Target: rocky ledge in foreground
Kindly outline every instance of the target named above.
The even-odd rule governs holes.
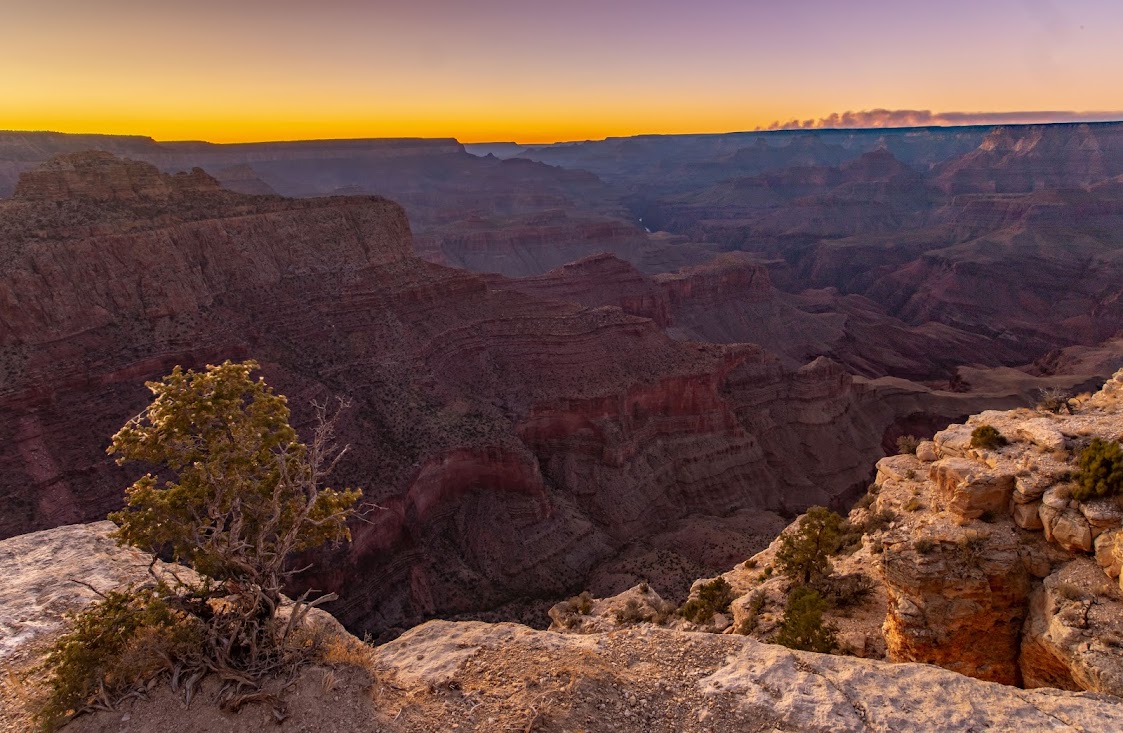
[[[676,631],[646,626],[584,636],[531,630],[520,625],[432,621],[383,646],[356,651],[306,669],[285,694],[288,718],[278,725],[267,710],[251,707],[238,714],[220,712],[208,698],[207,687],[188,705],[164,686],[145,699],[128,701],[116,710],[79,717],[66,730],[140,733],[168,730],[244,731],[248,730],[425,732],[448,731],[668,731],[965,731],[1123,730],[1123,700],[1103,695],[1045,690],[1026,691],[969,678],[925,664],[901,664],[798,652],[743,637]],[[58,528],[0,541],[0,661],[11,671],[29,668],[46,642],[61,630],[60,609],[82,607],[94,594],[71,579],[84,577],[101,590],[135,580],[148,564],[135,550],[119,548],[108,539],[109,523]],[[21,683],[6,675],[0,701],[0,731],[27,731],[27,717],[20,704],[33,680]]]

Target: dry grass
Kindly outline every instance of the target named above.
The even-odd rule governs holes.
[[[334,634],[328,634],[322,640],[316,653],[316,661],[326,666],[350,666],[372,671],[374,667],[374,651],[372,647],[348,635]]]

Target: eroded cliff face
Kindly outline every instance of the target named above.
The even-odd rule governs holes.
[[[569,592],[622,547],[692,514],[720,517],[739,511],[793,509],[828,501],[862,479],[895,412],[827,360],[794,372],[756,346],[690,344],[669,339],[658,323],[663,303],[681,302],[688,285],[673,277],[665,290],[641,279],[622,304],[655,320],[585,300],[590,308],[412,258],[408,223],[400,206],[372,197],[291,200],[226,192],[201,173],[168,177],[141,163],[85,154],[63,158],[24,180],[19,197],[0,206],[4,258],[0,283],[1,408],[0,449],[3,535],[104,516],[118,504],[134,470],[115,467],[103,454],[110,435],[148,402],[143,380],[159,378],[177,364],[195,368],[225,359],[257,358],[267,380],[290,399],[298,426],[310,418],[309,402],[341,396],[352,401],[342,432],[353,449],[334,480],[364,488],[381,509],[355,528],[355,543],[346,555],[320,559],[309,584],[348,591],[334,610],[357,629],[383,630],[432,614],[479,611],[521,596],[550,597]],[[708,297],[707,283],[753,272],[722,267],[687,279],[693,297]]]

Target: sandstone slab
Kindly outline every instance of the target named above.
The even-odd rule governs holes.
[[[936,486],[937,495],[948,510],[966,518],[977,518],[987,512],[1006,511],[1014,488],[1014,476],[1003,472],[991,470],[971,460],[959,458],[947,458],[932,464],[930,475]]]

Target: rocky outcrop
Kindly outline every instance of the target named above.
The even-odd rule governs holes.
[[[1123,132],[1117,124],[1066,124],[997,128],[991,131],[976,150],[943,166],[936,179],[938,186],[953,193],[975,192],[1022,193],[1044,188],[1080,188],[1123,174]]]
[[[42,166],[21,176],[14,195],[17,200],[61,202],[86,199],[105,202],[149,201],[167,203],[194,195],[214,193],[219,190],[218,182],[198,167],[190,173],[171,176],[162,175],[154,166],[142,164],[121,164],[115,156],[106,152],[90,151],[55,158]]]
[[[673,631],[646,626],[575,636],[534,630],[521,625],[431,621],[385,645],[338,660],[326,659],[287,682],[281,697],[286,713],[284,727],[404,733],[431,731],[452,721],[457,730],[609,731],[639,729],[664,733],[758,728],[823,733],[903,730],[960,731],[974,728],[1025,733],[1056,730],[1059,724],[1076,729],[1107,730],[1123,726],[1123,704],[1113,697],[1053,690],[1024,691],[972,679],[927,665],[899,664],[798,652],[740,637]],[[81,608],[93,594],[67,580],[73,574],[94,572],[92,583],[105,590],[128,582],[136,559],[148,564],[106,538],[103,524],[61,528],[0,542],[0,610],[24,624],[18,629],[0,625],[1,659],[21,670],[33,665],[44,643],[60,630],[51,604],[65,597],[69,608]],[[276,724],[267,707],[248,706],[237,714],[219,711],[213,697],[218,688],[205,683],[190,705],[162,684],[110,711],[82,715],[66,727],[78,733],[182,729],[223,731],[254,730]],[[6,731],[26,730],[30,722],[17,694],[0,695],[0,723]],[[25,630],[38,628],[37,644]]]
[[[920,441],[915,452],[878,460],[876,480],[848,516],[842,550],[831,559],[831,578],[818,588],[832,601],[825,620],[836,628],[840,652],[848,655],[933,664],[976,678],[1029,687],[1052,687],[1120,694],[1123,690],[1123,590],[1120,586],[1123,549],[1123,497],[1078,502],[1070,495],[1076,452],[1094,436],[1113,441],[1123,437],[1123,370],[1096,393],[1074,397],[1060,414],[1039,410],[987,411],[937,433],[932,441]],[[783,535],[794,531],[797,519],[769,547],[721,575],[733,592],[729,612],[693,625],[673,615],[663,622],[672,627],[741,634],[768,641],[777,633],[792,581],[775,570]],[[571,622],[555,624],[559,630],[618,626],[599,609],[614,609],[627,601],[624,595],[588,603],[590,619],[561,613]],[[972,431],[983,424],[997,428],[1009,443],[989,449],[972,446]],[[696,596],[704,579],[695,582],[690,595]]]
[[[1082,502],[1072,500],[1067,487],[1074,469],[1073,449],[1093,435],[1116,441],[1123,433],[1118,396],[1122,372],[1099,393],[1081,401],[1072,415],[1035,414],[1029,411],[985,412],[939,433],[923,457],[936,460],[928,464],[909,456],[883,460],[879,465],[878,508],[891,505],[920,514],[904,552],[887,544],[882,573],[891,597],[885,631],[892,659],[925,659],[954,668],[1002,639],[1002,650],[985,656],[1003,660],[1004,672],[1031,686],[1044,685],[1121,692],[1123,649],[1118,645],[1123,598],[1113,578],[1114,534],[1123,518],[1123,505],[1116,499]],[[990,424],[1011,442],[1007,446],[991,450],[972,447],[972,429]],[[979,576],[985,597],[961,600]],[[1099,555],[1103,570],[1092,559],[1095,538],[1106,535]],[[976,668],[966,672],[980,677],[991,671],[969,660]],[[960,565],[948,565],[949,549]],[[965,612],[962,620],[945,606]],[[933,603],[944,612],[929,613]],[[992,626],[989,635],[977,626]],[[943,644],[930,644],[944,634]]]
[[[1019,554],[1016,535],[1013,529],[974,532],[931,525],[901,541],[885,545],[881,573],[888,590],[888,612],[883,630],[890,660],[932,663],[977,678],[1009,684],[1019,684],[1018,654],[1022,626],[1027,614],[1027,601],[1030,591],[1030,577]]]

